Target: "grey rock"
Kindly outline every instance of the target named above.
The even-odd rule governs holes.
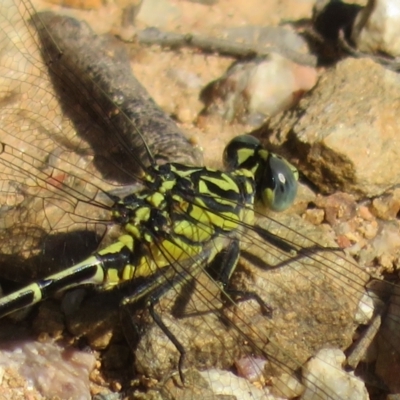
[[[399,22],[400,8],[400,0],[370,0],[366,6],[360,11],[355,20],[352,30],[352,39],[356,45],[358,50],[368,53],[383,53],[395,57],[400,56],[400,26]]]

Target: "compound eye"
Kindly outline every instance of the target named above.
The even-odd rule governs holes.
[[[241,135],[234,138],[229,142],[225,148],[223,156],[223,161],[226,169],[230,171],[241,168],[245,168],[250,169],[254,166],[254,158],[258,150],[261,146],[259,140],[252,136],[248,135]]]
[[[279,156],[274,154],[269,154],[266,160],[266,167],[259,182],[260,187],[260,195],[263,205],[274,211],[283,211],[292,205],[297,193],[297,188],[298,172],[296,168],[287,161]]]

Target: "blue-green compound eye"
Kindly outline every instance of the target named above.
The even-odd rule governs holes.
[[[262,147],[258,139],[248,135],[243,135],[235,138],[226,146],[224,153],[224,161],[225,165],[228,170],[245,169],[252,171],[255,177],[256,185],[256,199],[261,202],[263,206],[275,211],[282,211],[288,208],[293,202],[297,193],[297,187],[298,173],[297,169],[284,159],[276,154],[270,153]]]
[[[284,159],[276,154],[268,153],[256,172],[257,193],[264,206],[269,208],[274,211],[283,211],[292,205],[297,193],[297,187],[298,173],[297,169]],[[263,150],[259,153],[267,153],[267,151]]]

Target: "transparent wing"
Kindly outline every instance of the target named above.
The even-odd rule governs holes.
[[[117,183],[133,184],[139,181],[144,168],[155,161],[162,162],[171,157],[169,153],[181,148],[182,161],[198,163],[199,155],[169,118],[165,116],[131,74],[127,57],[123,51],[116,49],[111,57],[110,42],[94,35],[87,26],[70,19],[59,19],[51,13],[37,15],[29,2],[2,2],[1,12],[2,84],[1,128],[2,156],[2,175],[1,179],[3,243],[4,260],[11,265],[24,265],[20,261],[46,253],[51,264],[59,251],[70,252],[65,247],[65,235],[78,230],[73,247],[82,244],[75,254],[87,254],[95,250],[105,231],[111,216],[104,211],[113,203],[106,193],[115,189]],[[30,263],[25,267],[10,267],[10,279],[22,281],[40,275]],[[47,274],[51,270],[46,259],[40,258],[41,272]],[[113,71],[104,70],[104,65],[116,65]],[[138,124],[136,120],[138,113],[146,117]],[[165,138],[158,133],[164,130],[170,133]],[[76,255],[68,258],[76,263]],[[146,131],[146,140],[140,135]],[[93,53],[98,58],[93,62]],[[16,260],[15,254],[22,255]]]
[[[33,11],[28,3],[26,8],[21,4],[19,10],[14,2],[2,3],[1,14],[1,43],[2,53],[1,74],[2,78],[1,135],[2,148],[1,165],[1,186],[2,206],[1,215],[2,257],[7,267],[1,268],[6,276],[10,270],[10,279],[20,280],[35,277],[37,272],[31,263],[25,264],[24,260],[43,254],[50,233],[67,234],[76,221],[83,231],[88,228],[94,232],[92,240],[98,241],[95,236],[104,234],[104,227],[95,223],[104,220],[100,215],[89,217],[83,209],[81,213],[77,210],[95,198],[99,190],[94,179],[92,185],[87,178],[93,175],[95,169],[93,165],[93,154],[88,144],[78,137],[71,121],[66,118],[51,84],[46,66],[42,60],[36,36],[27,22]],[[48,273],[48,265],[42,272]],[[77,148],[81,149],[80,153],[74,152]],[[104,183],[101,178],[96,181]]]
[[[1,277],[20,283],[43,276],[82,260],[98,246],[111,224],[109,210],[112,200],[108,194],[116,193],[121,184],[140,184],[140,173],[153,162],[176,161],[176,154],[183,154],[181,162],[198,163],[197,155],[176,131],[168,137],[170,122],[161,126],[161,116],[153,111],[147,113],[138,99],[131,109],[128,100],[142,90],[135,81],[126,83],[128,75],[117,50],[110,59],[105,42],[86,31],[81,42],[77,33],[86,29],[82,24],[44,14],[36,18],[31,3],[6,0],[0,7],[1,84],[0,119],[0,193]],[[338,386],[328,387],[326,376],[342,370],[341,362],[317,356],[322,361],[319,370],[305,367],[309,359],[325,348],[348,349],[380,309],[369,302],[366,289],[372,278],[351,259],[333,248],[335,244],[329,235],[295,217],[282,216],[275,219],[260,216],[257,230],[245,225],[240,232],[242,258],[231,280],[231,287],[243,293],[256,293],[272,310],[272,316],[264,316],[256,300],[237,301],[221,284],[212,279],[210,271],[191,267],[190,259],[187,263],[172,262],[167,281],[180,274],[186,278],[162,297],[155,307],[157,313],[185,350],[184,368],[198,368],[202,373],[185,371],[186,386],[168,383],[160,390],[163,395],[195,397],[195,390],[201,390],[198,398],[205,398],[212,382],[225,387],[238,385],[237,372],[251,380],[253,374],[261,387],[261,394],[251,384],[235,395],[242,399],[245,391],[252,398],[268,398],[267,389],[274,390],[277,398],[344,399],[350,396]],[[129,337],[135,346],[134,375],[163,381],[178,370],[179,351],[144,308],[133,311],[128,318],[128,331],[137,324],[141,326],[139,335],[136,328]],[[372,371],[374,387],[394,393],[398,390],[398,335],[398,287],[392,285],[393,294],[378,286],[377,295],[386,294],[385,323],[377,336],[378,354],[368,366]],[[79,310],[66,316],[68,331],[77,337],[84,336],[94,348],[108,347],[111,337],[118,337],[119,314],[118,302],[98,294],[88,299]],[[77,54],[97,45],[98,39],[99,45],[97,69],[89,69]],[[66,35],[58,35],[56,27],[48,30],[45,26],[66,24],[75,47],[72,51],[63,43]],[[376,377],[391,368],[393,372],[385,382],[378,381]],[[211,242],[204,250],[205,261],[214,250]],[[104,71],[106,85],[96,79]],[[221,288],[226,293],[225,300],[220,299]],[[225,237],[227,245],[237,238]],[[42,322],[50,318],[46,315],[36,319]],[[128,362],[119,369],[127,373]],[[119,232],[110,232],[110,240]],[[119,296],[133,292],[129,288]],[[110,72],[114,65],[118,67],[116,72]]]
[[[272,310],[272,316],[266,317],[256,299],[240,302],[222,302],[218,294],[222,288],[206,274],[192,275],[194,282],[183,290],[172,291],[157,305],[159,314],[184,347],[187,366],[198,368],[209,382],[217,379],[222,386],[227,385],[225,376],[220,370],[239,370],[246,377],[261,381],[268,378],[271,391],[277,396],[292,398],[304,394],[302,398],[323,399],[342,399],[354,396],[359,392],[367,396],[363,383],[351,378],[344,370],[346,366],[344,359],[340,361],[340,350],[348,350],[358,336],[370,322],[374,313],[378,313],[379,308],[372,305],[366,289],[370,276],[351,259],[338,250],[333,250],[335,242],[322,230],[308,224],[296,216],[282,216],[275,220],[260,217],[259,224],[270,233],[275,235],[274,242],[279,240],[293,248],[291,252],[278,247],[263,238],[254,230],[246,229],[241,235],[242,250],[240,263],[231,281],[233,289],[246,293],[256,293]],[[149,326],[139,342],[136,352],[136,365],[139,371],[160,380],[175,371],[180,355],[176,348],[150,317]],[[396,340],[391,333],[381,331],[378,336],[393,352],[397,352]],[[312,356],[316,358],[318,365],[306,367]],[[397,326],[396,317],[388,314],[388,321]],[[341,393],[344,382],[353,389]],[[176,387],[172,393],[184,394]],[[177,297],[180,305],[177,319]],[[319,352],[330,348],[328,354]],[[231,376],[230,385],[236,384]],[[374,382],[380,389],[385,386]],[[379,357],[386,357],[387,353],[383,352]],[[188,276],[194,273],[189,267]],[[262,396],[268,396],[266,388]],[[372,378],[364,379],[370,383]]]

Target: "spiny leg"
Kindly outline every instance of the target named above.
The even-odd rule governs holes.
[[[176,272],[172,277],[168,276],[173,267],[171,266],[162,270],[162,273],[158,273],[147,282],[136,289],[134,293],[124,298],[121,304],[122,310],[125,310],[131,306],[135,305],[144,299],[145,306],[149,311],[151,318],[174,345],[180,355],[178,363],[178,372],[183,385],[185,382],[183,370],[184,361],[186,353],[184,347],[180,342],[164,323],[161,316],[155,311],[155,307],[160,300],[169,290],[180,287],[182,285],[187,281],[193,279],[192,273],[181,267],[181,272]],[[164,281],[160,283],[161,279]]]
[[[252,299],[256,301],[259,305],[263,314],[269,317],[272,317],[272,308],[262,300],[260,296],[255,292],[245,291],[234,289],[230,287],[230,281],[232,274],[236,268],[241,254],[240,247],[238,239],[232,239],[229,244],[224,250],[220,252],[218,260],[214,260],[214,262],[218,261],[220,265],[216,266],[210,273],[213,278],[221,283],[222,289],[221,293],[223,297],[225,297],[226,302],[232,302],[232,298],[240,302]]]

